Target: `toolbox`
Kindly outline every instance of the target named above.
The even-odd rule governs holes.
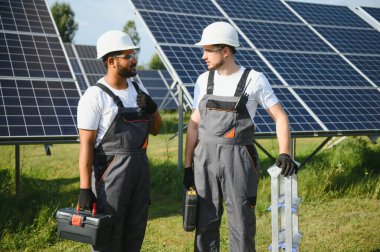
[[[195,230],[196,225],[197,211],[198,196],[196,190],[193,188],[188,189],[190,190],[185,191],[185,194],[183,206],[183,226],[185,231],[190,231],[188,232]]]
[[[63,208],[58,210],[55,217],[58,223],[57,229],[57,233],[60,238],[65,239],[71,240],[79,242],[86,243],[96,246],[102,245],[108,243],[111,237],[112,227],[112,217],[111,215],[91,213],[90,211],[80,211],[74,208]]]

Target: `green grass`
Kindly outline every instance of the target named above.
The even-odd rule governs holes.
[[[320,152],[299,173],[299,194],[302,199],[299,209],[299,227],[303,235],[300,246],[300,251],[360,251],[371,252],[380,251],[380,141],[373,145],[364,137],[351,137],[332,148]],[[78,243],[57,239],[54,212],[60,208],[75,205],[77,199],[79,182],[77,164],[79,144],[62,144],[52,146],[52,156],[46,156],[43,145],[24,145],[20,147],[21,163],[21,187],[22,193],[18,198],[14,194],[14,146],[0,146],[0,234],[0,251],[89,251],[89,246]],[[181,212],[182,173],[177,170],[177,151],[178,138],[167,140],[174,134],[164,134],[150,138],[148,153],[151,163],[151,192],[152,204],[149,210],[149,218],[147,231],[142,251],[192,251],[194,233],[183,232]],[[262,177],[259,186],[259,197],[257,207],[257,234],[256,239],[257,251],[267,251],[271,237],[270,214],[266,209],[270,203],[270,180],[265,170],[273,162],[260,152]],[[302,161],[325,139],[319,138],[297,139],[297,160]],[[228,230],[226,213],[222,221],[221,234],[221,251],[228,251]],[[277,152],[277,140],[258,140],[274,156]],[[174,124],[168,122],[165,132],[175,132]]]

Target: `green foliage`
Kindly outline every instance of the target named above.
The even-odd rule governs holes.
[[[151,59],[150,63],[149,64],[149,68],[151,69],[158,70],[162,70],[166,69],[165,66],[158,55],[156,54],[154,54]]]
[[[375,251],[379,250],[380,217],[379,204],[380,182],[380,143],[372,144],[364,137],[350,137],[333,148],[320,151],[310,163],[306,164],[298,173],[298,192],[302,199],[299,212],[300,230],[303,234],[299,251]],[[79,145],[74,144],[52,146],[52,156],[46,156],[42,145],[26,145],[20,147],[21,163],[21,187],[22,193],[19,197],[14,196],[14,146],[0,146],[0,193],[0,251],[88,251],[90,246],[59,239],[56,235],[56,225],[54,214],[58,208],[76,205],[79,183],[77,163]],[[184,232],[182,228],[181,206],[183,170],[178,171],[176,154],[178,138],[170,139],[174,133],[168,133],[149,138],[148,154],[151,167],[151,202],[148,225],[142,251],[193,251],[194,233]],[[261,178],[258,191],[258,201],[256,209],[257,223],[257,233],[256,237],[257,251],[266,251],[271,239],[270,213],[266,210],[270,203],[270,179],[265,170],[274,162],[260,151],[261,166]],[[297,140],[297,160],[302,161],[321,143],[321,138]],[[228,223],[225,210],[221,228],[221,251],[228,251]],[[177,113],[161,112],[170,130],[174,132],[177,121]],[[260,139],[259,142],[274,156],[277,152],[277,140]]]
[[[51,8],[51,11],[58,30],[63,42],[67,42],[70,43],[72,42],[76,32],[78,28],[78,24],[75,21],[75,15],[71,8],[69,4],[56,2]]]
[[[140,38],[134,21],[130,20],[129,19],[125,25],[124,24],[123,31],[126,33],[130,36],[134,44],[134,45],[138,46],[140,42]]]

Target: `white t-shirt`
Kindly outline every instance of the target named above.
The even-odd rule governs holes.
[[[118,107],[112,98],[100,88],[96,86],[91,86],[86,91],[81,98],[78,104],[77,113],[77,124],[79,129],[93,130],[97,130],[96,144],[95,147],[97,147],[118,112]],[[123,103],[124,107],[137,107],[136,99],[137,93],[131,81],[127,78],[128,88],[123,90],[118,90],[113,88],[102,78],[97,82],[106,86],[116,95],[120,98]],[[143,92],[148,93],[144,86],[139,83],[139,87]]]
[[[245,92],[249,95],[248,100],[246,106],[250,115],[253,121],[258,103],[265,109],[267,109],[278,103],[279,101],[264,74],[251,70],[248,76],[246,86],[249,81],[249,84]],[[224,76],[218,74],[218,71],[215,71],[214,80],[214,87],[213,94],[220,96],[234,96],[238,83],[240,80],[245,69],[244,67],[240,67],[240,70],[232,75]],[[203,96],[207,93],[207,87],[209,72],[205,72],[199,76],[196,82],[194,92],[193,109],[198,109],[198,105]]]

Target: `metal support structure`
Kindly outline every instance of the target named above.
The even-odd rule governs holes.
[[[300,243],[301,234],[298,229],[298,206],[301,200],[298,196],[297,192],[298,190],[297,179],[297,175],[295,174],[289,177],[285,177],[281,175],[281,168],[274,165],[267,170],[271,177],[271,204],[270,208],[272,215],[272,243],[269,249],[274,252],[279,252],[280,250],[284,250],[288,252],[298,251],[299,241]]]
[[[299,165],[299,169],[300,169],[309,161],[322,149],[324,145],[325,145],[330,141],[332,137],[329,137],[327,138],[318,146],[314,152],[310,155]]]
[[[264,147],[259,144],[256,140],[254,140],[254,144],[261,150],[270,158],[274,161],[277,159],[275,158],[267,151],[267,149],[266,151]]]
[[[179,101],[178,110],[179,119],[178,128],[178,169],[179,173],[182,169],[183,151],[183,95],[182,88],[179,84],[177,85],[178,91],[178,103]]]
[[[20,146],[21,145],[17,144],[15,146],[15,191],[16,195],[19,195],[21,187],[20,182]]]

